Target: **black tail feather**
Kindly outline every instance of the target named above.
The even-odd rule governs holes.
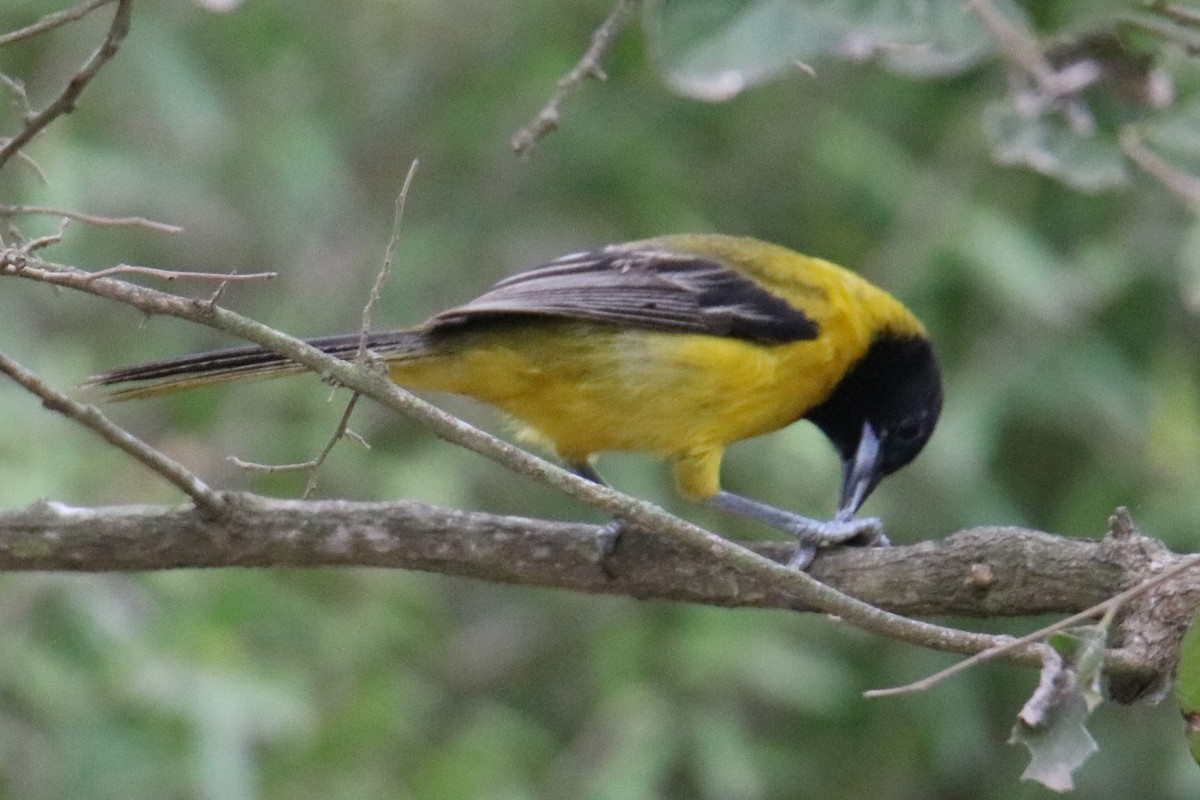
[[[107,399],[118,400],[162,394],[250,377],[288,374],[304,371],[303,366],[261,346],[247,346],[168,359],[119,369],[92,376],[84,382],[83,387],[118,387],[129,384],[128,388],[117,388],[107,394]],[[385,360],[418,354],[425,350],[426,334],[415,330],[376,331],[367,335],[365,345],[370,353]],[[349,360],[357,354],[364,341],[360,333],[309,339],[306,343],[330,355]]]

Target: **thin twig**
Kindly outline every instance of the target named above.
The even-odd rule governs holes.
[[[0,372],[6,374],[27,390],[40,398],[46,407],[82,424],[107,441],[140,462],[190,496],[198,507],[210,513],[218,513],[224,504],[221,496],[183,466],[126,431],[111,421],[94,406],[81,404],[54,389],[15,361],[0,352]]]
[[[935,649],[969,655],[996,646],[1007,638],[949,628],[892,614],[844,594],[806,574],[775,563],[750,550],[670,514],[654,505],[592,482],[468,424],[405,391],[377,371],[326,354],[301,341],[224,308],[109,278],[87,281],[82,271],[30,258],[17,265],[6,261],[0,252],[0,276],[11,275],[86,292],[130,305],[148,314],[173,316],[209,326],[262,346],[422,423],[442,438],[491,459],[504,466],[627,521],[635,535],[640,531],[662,535],[688,548],[699,550],[727,569],[753,572],[794,596],[799,603],[837,617],[848,624],[879,635]],[[1007,657],[1020,663],[1039,664],[1036,652],[1013,651]]]
[[[21,29],[0,35],[0,47],[31,38],[73,21],[79,20],[101,6],[114,2],[114,0],[86,0],[71,8],[46,15],[33,24]]]
[[[351,416],[362,394],[356,392],[351,395],[337,426],[335,430],[321,451],[312,461],[310,472],[306,485],[301,497],[306,500],[312,495],[318,484],[319,471],[338,442],[342,439],[349,436],[364,446],[369,448],[367,442],[359,436],[350,431],[348,427]]]
[[[1200,206],[1200,177],[1179,169],[1164,159],[1147,146],[1133,126],[1127,125],[1121,129],[1119,137],[1120,146],[1125,155],[1143,170],[1155,178],[1185,203],[1193,207]]]
[[[592,34],[591,43],[577,64],[559,81],[549,100],[533,120],[514,135],[511,141],[512,148],[519,155],[524,155],[540,140],[558,127],[562,103],[589,77],[604,81],[606,77],[600,62],[620,32],[632,17],[636,4],[635,0],[619,0],[612,12]]]
[[[60,243],[63,239],[70,220],[64,217],[60,222],[59,226],[55,233],[50,234],[32,239],[25,242],[21,245],[20,249],[23,253],[28,254],[34,253],[38,250]]]
[[[327,459],[332,450],[342,438],[351,438],[369,449],[369,444],[360,436],[348,428],[350,417],[361,395],[355,391],[351,396],[332,435],[320,452],[313,458],[302,462],[283,464],[264,464],[244,460],[230,455],[229,460],[240,468],[269,473],[293,471],[306,471],[310,473],[302,498],[306,499],[311,496],[317,485],[319,469]],[[373,308],[381,298],[383,286],[390,272],[399,238],[399,230],[409,189],[419,162],[414,158],[396,200],[392,231],[385,252],[383,263],[376,277],[363,310],[359,349],[355,358],[356,363],[365,363],[367,337],[371,329]]]
[[[0,147],[0,170],[9,159],[29,142],[51,122],[58,117],[73,110],[77,100],[87,85],[99,71],[119,50],[130,29],[133,0],[117,0],[117,7],[104,41],[70,80],[60,95],[40,112],[27,119],[24,128]]]
[[[40,184],[45,186],[49,183],[45,173],[38,162],[30,155],[21,150],[17,155],[17,158],[28,166],[34,173]],[[0,141],[8,141],[6,139]]]
[[[266,464],[244,460],[234,456],[227,457],[230,462],[243,469],[270,474],[275,473],[301,471],[309,471],[311,473],[301,499],[308,499],[317,486],[317,470],[325,461],[337,442],[344,438],[350,438],[366,448],[370,448],[369,442],[349,429],[348,424],[353,411],[361,394],[353,393],[333,434],[318,455],[308,461],[286,464]]]
[[[1018,638],[1011,638],[996,646],[975,654],[945,669],[918,681],[902,686],[865,691],[864,696],[870,698],[886,697],[925,691],[969,668],[1006,654],[1016,649],[1042,641],[1053,634],[1078,625],[1100,615],[1109,613],[1125,603],[1177,577],[1200,564],[1200,555],[1190,558],[1186,558],[1159,574],[1092,607],[1038,630]]]
[[[1185,24],[1170,18],[1152,17],[1141,14],[1127,14],[1119,17],[1120,25],[1161,40],[1166,43],[1176,45],[1190,56],[1196,56],[1200,51],[1200,38],[1194,29],[1194,24]]]
[[[137,227],[170,234],[179,234],[184,230],[182,227],[137,216],[119,217],[111,217],[88,214],[67,209],[25,205],[0,205],[0,217],[25,216],[50,216],[67,218],[98,227]]]
[[[1056,98],[1076,94],[1100,77],[1098,68],[1087,62],[1081,62],[1059,71],[1048,61],[1035,40],[1030,34],[1007,19],[990,0],[968,0],[966,7],[976,15],[1000,48],[1013,62],[1034,79],[1041,90],[1051,97]]]
[[[89,273],[89,281],[120,275],[139,275],[151,277],[170,282],[178,280],[217,281],[222,283],[267,280],[277,277],[278,273],[274,272],[246,273],[213,273],[190,271],[179,271],[135,265],[123,264]]]
[[[1183,26],[1200,27],[1200,14],[1197,10],[1173,5],[1162,1],[1149,4],[1149,10],[1160,14]]]
[[[27,118],[35,113],[30,103],[24,83],[3,73],[0,73],[0,83],[12,93],[21,107],[22,115]]]
[[[399,238],[399,230],[409,189],[419,162],[414,158],[396,200],[392,231],[385,252],[383,263],[376,277],[363,310],[359,347],[355,359],[356,363],[365,363],[367,338],[372,326],[372,312],[381,297],[383,286],[390,272]],[[334,432],[318,455],[305,462],[281,465],[267,465],[244,461],[232,456],[231,461],[240,467],[266,472],[295,471],[305,470],[310,472],[302,498],[307,499],[316,489],[319,470],[341,438],[351,438],[369,449],[369,444],[360,436],[348,428],[350,417],[361,395],[353,392]]]
[[[409,190],[419,164],[418,159],[413,159],[394,204],[394,213],[391,233],[385,251],[383,262],[373,284],[367,301],[363,309],[359,348],[355,360],[361,362],[366,354],[366,341],[373,324],[372,318],[375,305],[379,302],[384,284],[389,276],[399,240],[399,234]]]

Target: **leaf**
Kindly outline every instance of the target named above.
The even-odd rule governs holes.
[[[1021,780],[1034,780],[1055,791],[1066,792],[1074,788],[1073,773],[1098,747],[1084,725],[1091,711],[1078,673],[1056,650],[1048,649],[1038,686],[1020,713],[1009,741],[1023,744],[1031,753],[1031,762],[1021,776]]]
[[[1102,702],[1101,680],[1104,657],[1111,620],[1107,617],[1098,624],[1070,628],[1050,636],[1049,644],[1073,665],[1081,693],[1087,703],[1089,714]]]
[[[1045,175],[1056,178],[1081,191],[1093,193],[1108,190],[1124,185],[1127,180],[1124,158],[1114,136],[1104,133],[1089,133],[1075,129],[1063,113],[1052,109],[1035,111],[1018,110],[1012,98],[991,102],[983,112],[983,128],[992,145],[994,158],[1001,164],[1024,166]]]
[[[993,42],[975,16],[965,11],[960,0],[925,0],[919,3],[847,0],[656,0],[647,4],[646,24],[650,45],[666,83],[681,94],[713,102],[729,100],[741,92],[828,56],[854,61],[878,60],[884,67],[907,75],[952,75],[965,71],[993,52]],[[999,4],[1008,17],[1021,12],[1008,0]]]
[[[1175,683],[1175,697],[1186,724],[1185,736],[1193,759],[1200,763],[1200,626],[1199,617],[1194,617],[1182,639]]]
[[[1132,159],[1166,185],[1176,188],[1177,193],[1193,199],[1200,191],[1200,152],[1200,133],[1196,127],[1200,122],[1200,102],[1192,100],[1130,130],[1131,141],[1122,139]]]

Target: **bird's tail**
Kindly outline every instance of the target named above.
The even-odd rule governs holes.
[[[157,396],[222,383],[254,378],[292,374],[304,371],[305,367],[262,347],[249,346],[203,353],[128,367],[92,376],[84,382],[83,387],[101,389],[106,400],[117,401]],[[424,355],[428,349],[428,335],[421,330],[378,331],[366,335],[365,348],[374,356],[387,361],[399,361]],[[355,357],[363,343],[363,337],[359,333],[306,340],[306,343],[328,354],[350,361]]]

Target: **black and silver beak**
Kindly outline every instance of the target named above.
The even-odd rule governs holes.
[[[844,479],[838,511],[835,516],[835,520],[846,521],[852,518],[883,476],[881,472],[881,442],[870,422],[864,422],[860,441],[853,457],[844,461]]]

